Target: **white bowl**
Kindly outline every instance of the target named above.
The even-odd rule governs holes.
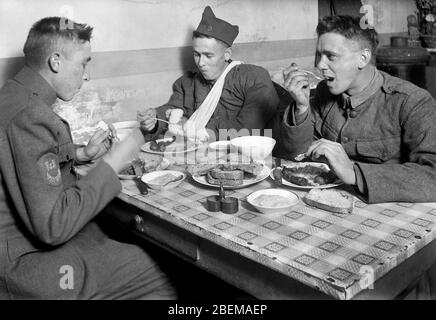
[[[232,146],[236,147],[239,152],[243,155],[250,158],[254,161],[261,161],[267,158],[271,153],[275,145],[276,140],[272,138],[264,136],[241,136],[243,137],[238,137],[231,140],[230,142]]]
[[[186,176],[183,172],[172,170],[159,170],[161,171],[156,171],[145,174],[141,177],[141,180],[145,183],[146,183],[149,188],[155,190],[167,190],[175,187],[179,185],[186,177]],[[178,178],[176,181],[167,183],[165,184],[159,183],[154,179],[168,175],[166,174],[170,174],[177,177]]]
[[[263,189],[252,193],[247,197],[247,201],[258,210],[263,213],[267,214],[276,213],[287,213],[291,211],[293,206],[295,206],[299,201],[299,197],[294,193],[286,190],[280,189]],[[284,205],[283,202],[287,202]],[[272,202],[276,202],[275,204]]]
[[[211,154],[215,154],[215,156],[219,158],[227,155],[228,151],[230,151],[231,146],[230,141],[225,140],[221,141],[218,141],[210,143],[208,146],[209,150],[208,151],[209,158]]]

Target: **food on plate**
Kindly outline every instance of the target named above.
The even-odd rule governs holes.
[[[211,171],[209,171],[206,176],[206,181],[209,183],[213,185],[220,185],[222,182],[223,186],[239,186],[243,184],[243,179],[231,179],[219,178],[215,178],[211,175]]]
[[[239,186],[243,184],[245,179],[253,179],[263,172],[263,165],[258,163],[252,162],[254,163],[238,164],[222,164],[216,163],[212,164],[204,163],[195,164],[187,166],[187,172],[195,177],[204,176],[208,184],[219,185],[222,181],[224,186]]]
[[[243,180],[244,176],[244,172],[240,170],[229,170],[218,168],[212,168],[214,169],[210,170],[210,174],[214,179],[218,179],[237,180]]]
[[[309,193],[305,196],[304,200],[308,205],[332,212],[345,214],[352,213],[354,204],[353,197],[349,194],[343,191],[339,191],[332,189],[311,189]]]
[[[119,174],[122,175],[141,175],[146,172],[144,172],[145,161],[141,159],[136,159],[132,161],[128,167],[122,170]]]
[[[167,140],[163,140],[158,142],[156,140],[152,140],[150,143],[150,150],[155,151],[164,152],[167,146],[168,146],[174,142],[176,141],[176,136],[172,136],[171,139]]]
[[[193,176],[201,176],[205,175],[211,170],[217,167],[217,165],[216,164],[200,163],[198,164],[192,164],[187,166],[187,172],[191,174]]]
[[[294,202],[289,199],[285,197],[280,195],[262,194],[251,200],[254,205],[265,207],[282,207],[289,206],[294,204]]]
[[[159,185],[163,186],[166,185],[171,182],[179,180],[183,176],[179,175],[176,175],[171,173],[167,173],[162,175],[161,175],[154,178],[148,181],[147,183],[151,185]]]
[[[308,164],[304,166],[292,167],[288,167],[284,166],[282,170],[282,175],[284,179],[294,184],[302,186],[319,186],[334,183],[338,179],[334,172],[325,168],[312,165]]]
[[[249,175],[256,176],[262,172],[263,168],[263,164],[253,162],[248,164],[217,164],[201,163],[189,165],[187,166],[187,170],[191,175],[196,176],[201,176],[205,175],[210,171],[214,169],[218,169],[224,171],[233,171],[237,170]]]
[[[263,168],[263,164],[255,162],[251,162],[249,163],[241,163],[227,164],[223,165],[222,169],[229,170],[241,170],[246,173],[256,176],[262,172]]]
[[[137,159],[133,160],[127,168],[123,170],[118,174],[123,175],[142,175],[142,174],[151,172],[156,170],[162,162],[163,158],[164,157],[160,156],[152,159],[147,159],[147,162],[142,159]]]

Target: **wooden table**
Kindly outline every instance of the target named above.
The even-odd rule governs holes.
[[[108,215],[137,234],[156,243],[201,268],[256,297],[263,299],[298,299],[305,298],[328,299],[393,299],[419,277],[436,261],[436,203],[388,203],[369,205],[356,198],[354,212],[349,215],[335,214],[308,206],[302,200],[289,213],[268,215],[259,213],[244,200],[248,195],[257,190],[275,187],[270,177],[258,183],[245,188],[228,191],[227,194],[240,199],[240,210],[231,216],[220,212],[208,212],[205,207],[206,196],[218,194],[218,189],[199,184],[190,177],[174,189],[157,192],[151,190],[147,196],[140,195],[134,181],[123,181],[123,191],[108,208]],[[307,191],[283,187],[296,193],[302,199]]]

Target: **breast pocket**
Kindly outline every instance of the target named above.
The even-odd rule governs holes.
[[[401,158],[401,137],[391,137],[382,139],[367,141],[356,141],[356,152],[358,161],[373,163],[383,163],[389,161],[399,162]]]

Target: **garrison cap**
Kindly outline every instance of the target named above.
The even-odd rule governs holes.
[[[216,17],[213,12],[210,6],[207,6],[204,10],[201,21],[196,30],[196,32],[222,41],[230,46],[232,45],[239,32],[239,27],[236,25],[232,25],[229,23]]]

